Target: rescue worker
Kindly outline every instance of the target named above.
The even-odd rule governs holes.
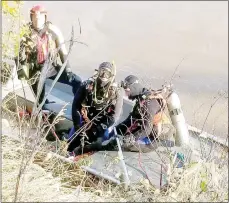
[[[72,154],[76,156],[82,153],[101,150],[104,135],[108,128],[112,126],[118,120],[120,116],[122,111],[124,91],[123,89],[118,87],[115,81],[116,70],[114,64],[108,62],[104,62],[100,64],[100,65],[95,75],[83,83],[76,93],[72,106],[72,116],[74,127],[74,132],[78,131],[87,125],[85,133],[88,138],[82,143],[83,132],[73,138],[69,138],[70,142],[69,141],[68,151],[74,153]]]
[[[165,106],[166,104],[164,100],[161,95],[155,94],[150,90],[142,86],[137,76],[132,75],[127,76],[121,86],[125,89],[126,94],[130,100],[136,100],[136,102],[131,113],[129,115],[124,121],[116,126],[117,134],[122,136],[123,140],[123,146],[125,150],[134,151],[139,151],[140,146],[142,152],[146,152],[152,149],[149,141],[154,141],[162,135],[164,140],[165,134],[173,134],[174,132],[173,126],[168,124],[171,123],[164,113]],[[107,145],[102,149],[111,150],[116,147],[116,141],[114,140]],[[165,126],[169,125],[169,130],[164,129],[164,125]],[[114,136],[114,131],[111,131],[110,137]],[[141,140],[145,143],[143,145],[139,144]]]
[[[29,32],[23,36],[20,45],[19,59],[18,70],[18,75],[19,79],[24,78],[28,80],[34,77],[37,73],[41,72],[43,66],[47,57],[51,57],[51,59],[54,59],[51,69],[47,73],[46,77],[54,80],[60,69],[61,65],[57,63],[58,58],[55,54],[56,49],[59,48],[58,54],[62,64],[66,61],[67,57],[67,51],[66,47],[64,43],[64,38],[60,30],[47,19],[47,12],[44,7],[40,5],[36,5],[30,9],[30,16],[31,22],[28,24]],[[74,95],[81,82],[81,77],[77,76],[72,72],[68,61],[66,67],[61,75],[58,81],[65,84],[71,85],[73,93]],[[35,95],[37,95],[37,91],[38,81],[31,85]],[[41,103],[44,97],[45,93],[45,84],[39,98],[39,103]],[[17,58],[16,61],[17,64]]]

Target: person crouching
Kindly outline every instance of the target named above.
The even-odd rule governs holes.
[[[122,110],[124,92],[122,88],[118,88],[117,84],[115,82],[115,66],[109,62],[101,63],[97,72],[93,77],[84,82],[78,90],[74,98],[72,106],[72,116],[74,127],[74,131],[69,139],[69,145],[67,150],[72,153],[76,156],[85,153],[93,151],[97,151],[101,150],[104,135],[107,129],[113,125],[119,118]]]

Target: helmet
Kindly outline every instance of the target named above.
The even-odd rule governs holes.
[[[125,80],[121,82],[121,86],[125,89],[129,99],[134,100],[138,95],[142,93],[144,88],[143,87],[139,82],[139,78],[138,77],[133,75],[130,75],[128,76],[124,79]]]
[[[39,5],[35,5],[37,6],[33,6],[30,10],[30,14],[34,14],[38,12],[42,13],[47,14],[47,11],[46,10],[43,6]]]
[[[120,82],[123,84],[121,84],[124,89],[126,89],[132,85],[132,84],[136,84],[139,83],[139,78],[138,77],[133,75],[131,75],[127,76],[124,80],[125,81]]]
[[[102,85],[105,85],[112,80],[114,76],[113,65],[109,62],[104,62],[100,64],[98,71],[98,78]]]
[[[97,71],[96,78],[95,86],[94,91],[94,98],[93,96],[94,105],[96,108],[97,109],[101,109],[106,103],[109,99],[108,100],[109,95],[109,91],[112,89],[115,89],[114,79],[115,73],[115,69],[112,63],[108,62],[105,62],[101,63]],[[97,85],[98,83],[98,87]]]
[[[37,6],[33,6],[30,10],[30,18],[35,29],[39,30],[43,28],[45,23],[47,22],[47,12],[44,7],[40,5],[35,5]],[[45,19],[39,17],[34,21],[36,22],[33,22],[32,17],[32,15],[36,14],[43,14],[45,15]]]

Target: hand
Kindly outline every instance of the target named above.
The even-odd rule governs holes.
[[[81,113],[83,117],[87,117],[87,109],[83,106],[81,110]]]
[[[96,126],[96,130],[99,136],[100,133],[101,134],[103,135],[107,127],[107,126],[101,123],[102,124],[100,124]],[[105,126],[106,126],[106,127],[105,128]]]
[[[74,74],[73,73],[70,67],[69,63],[67,63],[65,70],[66,71],[69,82],[72,82]]]
[[[90,120],[87,115],[87,109],[83,107],[81,110],[82,117],[83,117],[86,123],[90,122]]]
[[[67,72],[67,76],[70,83],[74,80],[74,74],[71,72]]]

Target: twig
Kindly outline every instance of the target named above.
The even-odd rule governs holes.
[[[78,17],[78,21],[80,29],[80,36],[81,34],[81,26],[79,18]]]
[[[185,57],[184,56],[176,67],[172,75],[169,83],[171,84],[172,81],[174,77],[176,72],[183,61],[184,61]]]
[[[20,181],[22,174],[23,169],[22,166],[24,160],[24,156],[23,156],[20,167],[18,177],[17,175],[17,179],[15,189],[14,202],[18,201],[17,200],[19,187],[20,185]],[[18,3],[19,17],[19,34],[20,32],[20,19],[21,11],[20,6]],[[17,111],[18,112],[18,108],[16,94],[15,92],[15,99]],[[19,135],[21,138],[21,126],[19,123]],[[14,86],[14,80],[12,75],[13,87],[13,89],[15,89]],[[18,114],[18,120],[20,123],[20,118],[19,113]],[[19,60],[19,53],[18,55],[18,62]],[[20,37],[19,39],[19,45],[20,43]],[[17,75],[13,76],[16,77],[16,76]]]
[[[224,93],[217,98],[215,100],[211,105],[205,119],[202,127],[201,130],[200,134],[203,133],[204,128],[207,120],[209,116],[212,109],[219,99],[223,97],[226,93],[225,91]],[[203,147],[201,139],[199,137],[200,145],[201,152],[202,158],[204,156],[203,151]]]

